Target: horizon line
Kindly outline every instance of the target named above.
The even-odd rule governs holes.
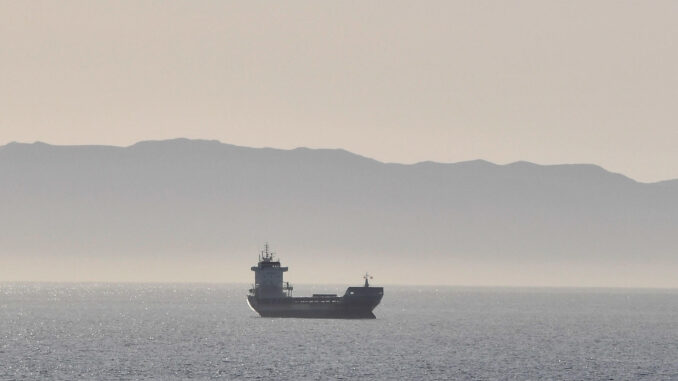
[[[520,289],[539,290],[627,290],[641,290],[648,291],[652,290],[663,291],[678,291],[678,286],[626,286],[618,285],[616,286],[590,285],[484,285],[446,284],[391,283],[378,283],[379,286],[398,287],[405,287],[409,288],[420,287],[432,288],[437,287],[469,289],[501,289],[516,290]],[[31,284],[35,285],[44,284],[73,285],[81,284],[94,285],[205,285],[251,285],[251,282],[225,281],[160,281],[152,280],[140,281],[122,280],[118,281],[104,280],[101,281],[93,280],[0,280],[0,285],[15,284]],[[346,283],[325,283],[303,282],[295,282],[294,285],[313,286],[333,286],[348,287]]]

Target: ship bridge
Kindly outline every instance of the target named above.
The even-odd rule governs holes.
[[[282,267],[279,260],[274,260],[274,253],[269,251],[269,246],[265,243],[265,248],[260,254],[257,266],[252,266],[251,270],[255,272],[255,285],[253,291],[259,298],[279,298],[289,296],[285,292],[289,292],[293,289],[288,283],[284,285],[283,278],[283,273],[288,271],[288,267]]]

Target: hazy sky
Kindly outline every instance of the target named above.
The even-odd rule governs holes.
[[[411,162],[430,160],[450,162],[480,158],[502,163],[525,159],[540,163],[591,162],[646,182],[678,177],[678,1],[575,1],[355,2],[97,1],[0,1],[0,143],[38,140],[56,144],[102,144],[129,145],[139,140],[181,137],[215,139],[239,145],[281,147],[340,147],[384,161]]]

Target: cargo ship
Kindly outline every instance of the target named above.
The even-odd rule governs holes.
[[[293,288],[289,283],[283,281],[283,273],[288,271],[288,267],[282,267],[279,260],[274,259],[274,255],[266,244],[260,254],[257,266],[252,266],[251,270],[255,272],[255,283],[249,291],[247,298],[250,308],[263,317],[329,318],[368,319],[374,319],[373,309],[380,303],[383,296],[383,288],[369,286],[370,275],[365,274],[363,287],[348,287],[344,295],[340,296],[336,294],[314,294],[309,297],[292,297]]]

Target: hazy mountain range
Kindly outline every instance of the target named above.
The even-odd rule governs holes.
[[[0,147],[0,280],[249,281],[259,248],[268,240],[289,267],[288,279],[309,282],[359,283],[361,273],[368,269],[383,283],[547,285],[678,286],[678,180],[646,184],[592,165],[538,165],[526,162],[498,165],[481,160],[448,164],[426,162],[410,165],[383,163],[342,150],[300,148],[292,150],[246,148],[212,141],[178,139],[142,142],[129,147],[95,146],[60,146],[14,143]]]

